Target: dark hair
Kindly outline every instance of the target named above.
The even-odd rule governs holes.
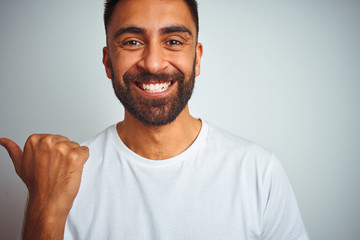
[[[107,26],[112,16],[114,10],[117,3],[121,1],[122,0],[106,0],[105,2],[104,17],[105,31],[107,31]],[[188,6],[192,17],[195,24],[197,33],[198,35],[199,30],[199,26],[198,9],[198,5],[196,1],[197,0],[184,0]]]

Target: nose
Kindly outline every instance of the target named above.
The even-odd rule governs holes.
[[[166,68],[168,63],[167,62],[164,57],[164,49],[162,49],[162,47],[157,44],[150,44],[144,49],[142,58],[138,63],[139,69],[140,67],[142,71],[148,72],[153,74],[157,74],[163,72]]]

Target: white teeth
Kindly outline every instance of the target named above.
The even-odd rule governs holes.
[[[171,84],[171,82],[167,82],[165,83],[148,84],[142,83],[141,85],[143,90],[150,93],[156,93],[163,92],[168,89]]]

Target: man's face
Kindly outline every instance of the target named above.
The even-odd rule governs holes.
[[[107,28],[107,36],[108,46],[104,48],[103,62],[105,66],[107,75],[112,80],[115,93],[124,106],[126,111],[143,123],[149,125],[163,125],[172,122],[184,108],[190,98],[194,85],[194,78],[200,74],[200,60],[202,53],[202,45],[197,43],[196,28],[186,3],[182,0],[124,0],[117,4]]]

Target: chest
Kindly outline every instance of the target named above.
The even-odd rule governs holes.
[[[81,188],[68,220],[67,226],[75,226],[76,232],[67,231],[73,236],[78,235],[80,239],[211,239],[257,239],[261,232],[261,206],[255,180],[238,170],[229,166],[213,168],[207,168],[203,166],[180,166],[168,168],[156,168],[150,169],[124,164],[118,166],[100,170],[94,175],[89,174],[84,177],[86,182]]]

